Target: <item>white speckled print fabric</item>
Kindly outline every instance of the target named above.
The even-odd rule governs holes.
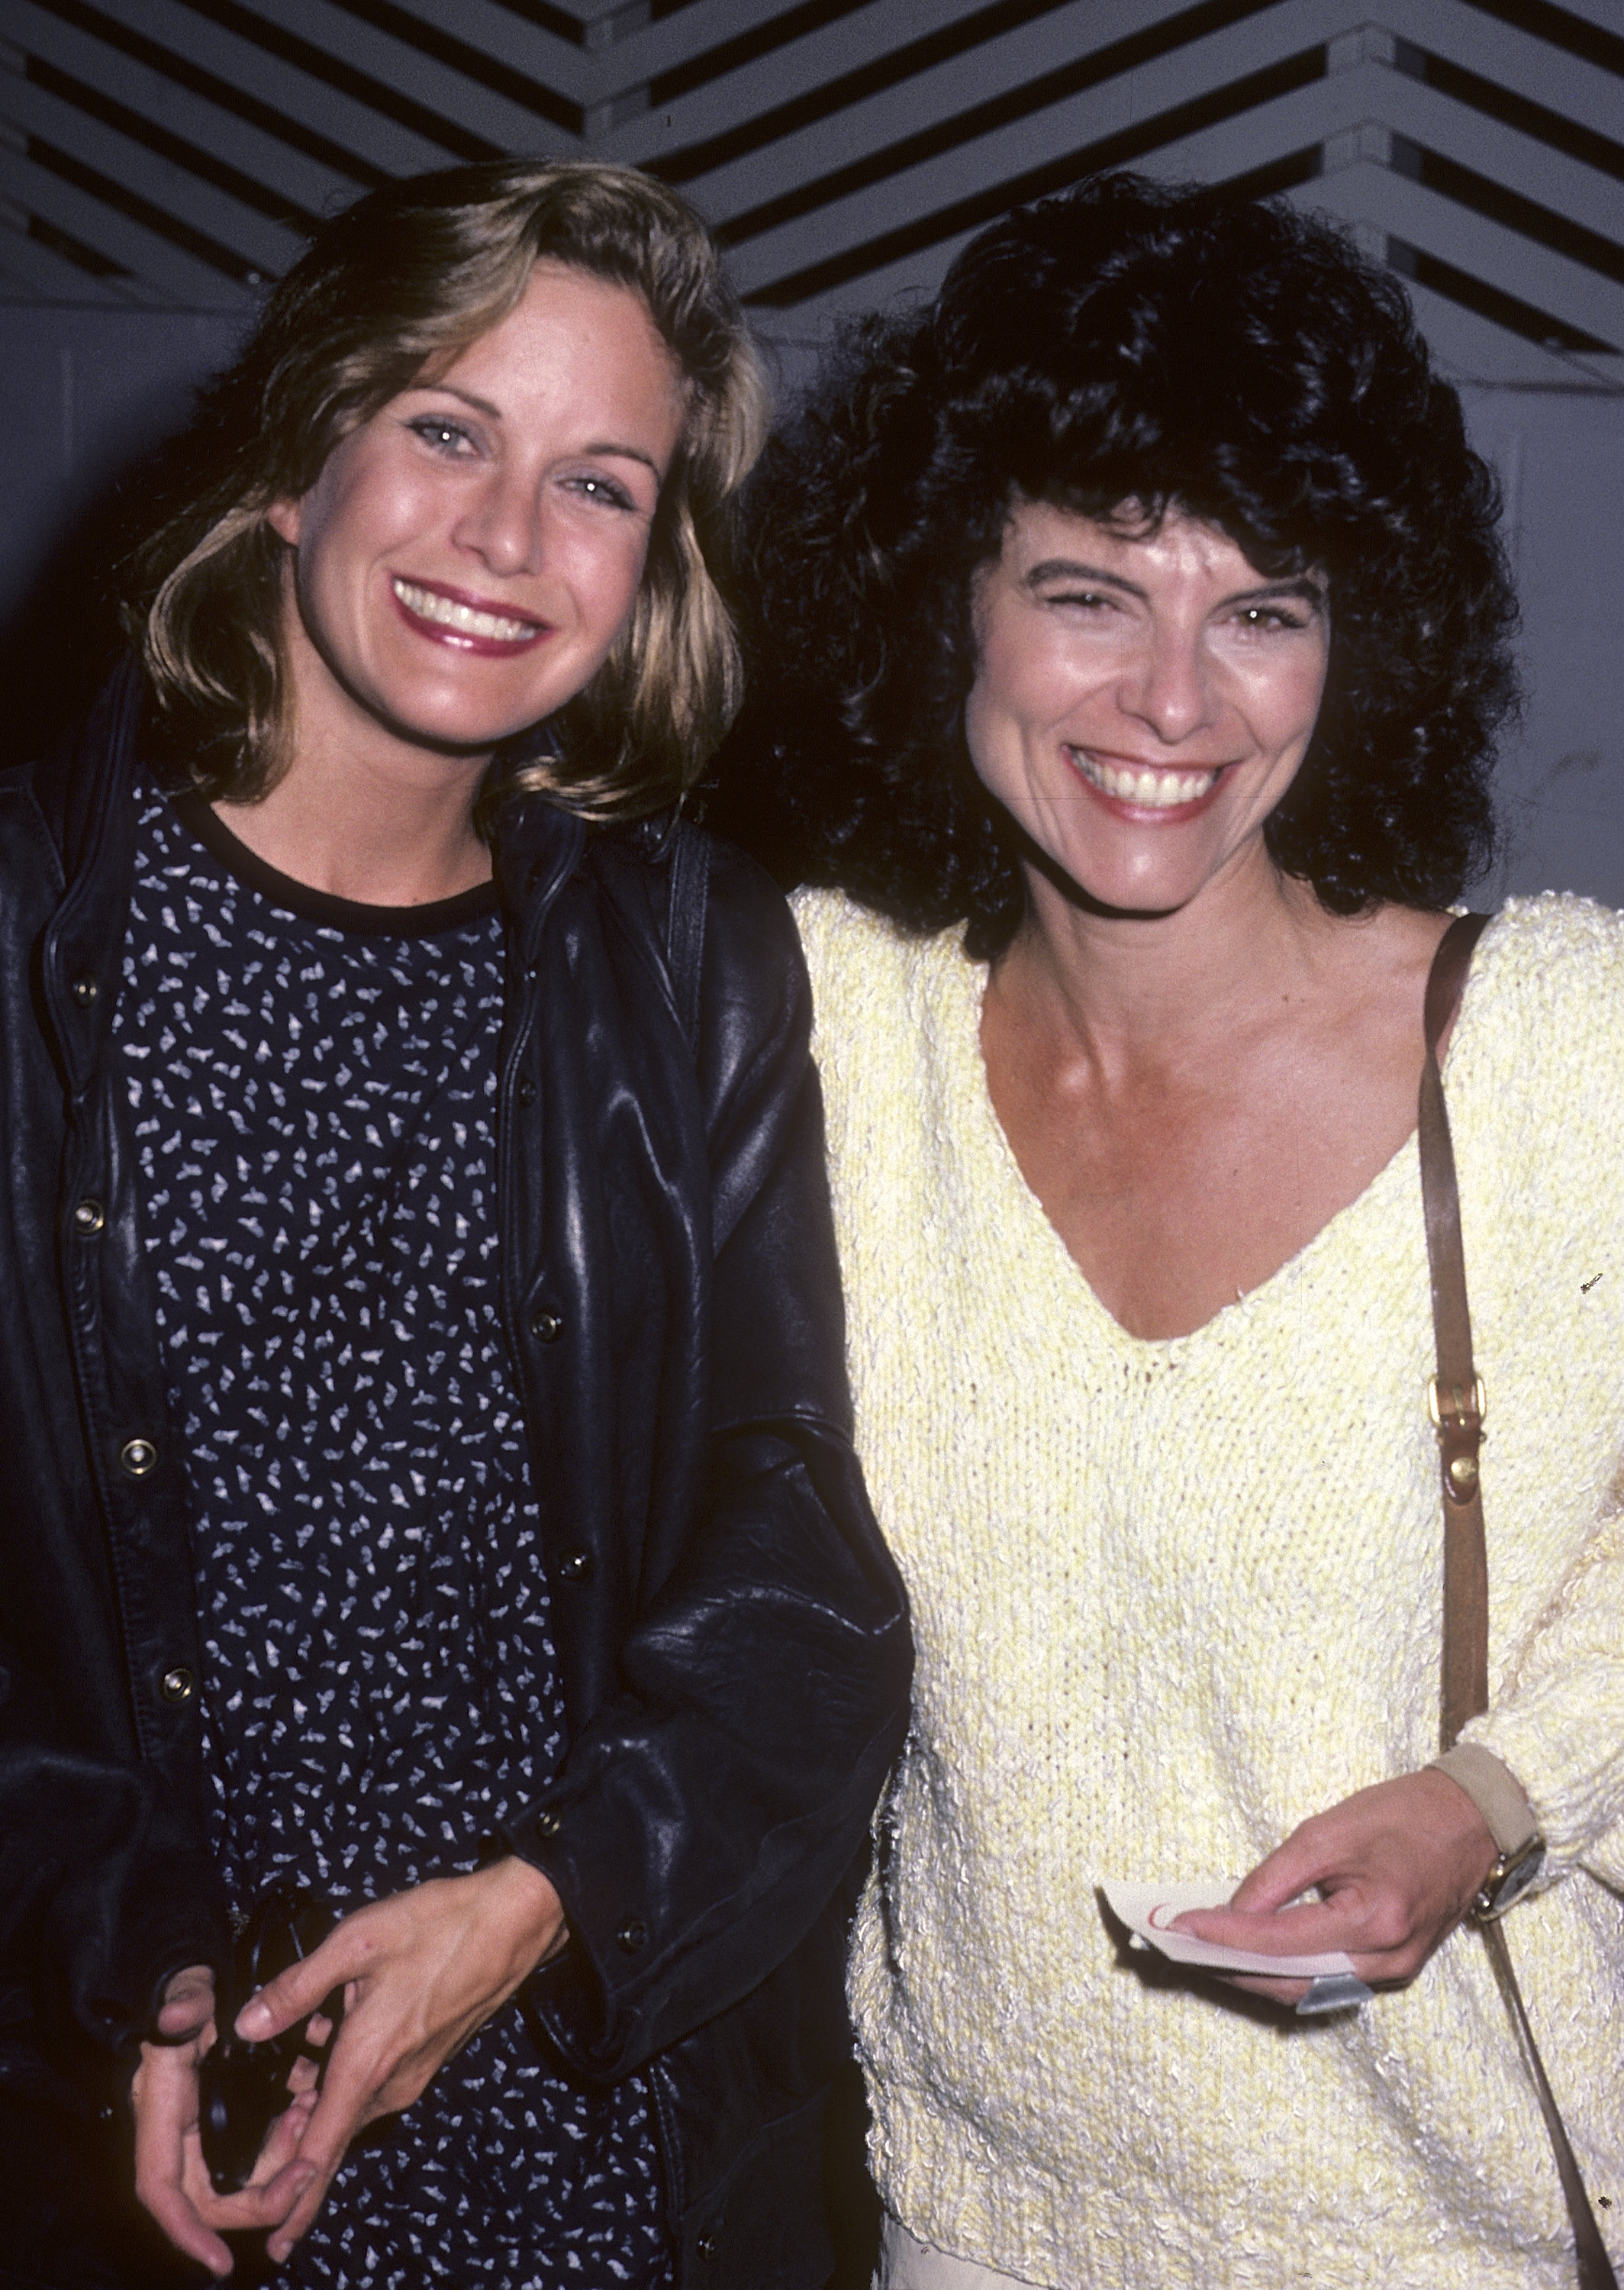
[[[1055,2290],[1572,2290],[1573,2259],[1548,2143],[1477,1935],[1457,1932],[1412,1986],[1324,2023],[1295,2022],[1124,1950],[1099,1904],[1101,1878],[1237,1878],[1308,1813],[1433,1755],[1437,1729],[1441,1527],[1436,1448],[1426,1410],[1432,1324],[1414,1143],[1273,1279],[1186,1339],[1136,1341],[1104,1312],[1023,1181],[989,1103],[978,1039],[983,973],[948,935],[916,942],[828,893],[797,902],[811,968],[849,1322],[859,1453],[910,1594],[918,1653],[912,1731],[879,1818],[877,1871],[858,1918],[851,1994],[875,2103],[874,2160],[887,2208],[933,2248]],[[1522,1780],[1551,1840],[1550,1881],[1505,1927],[1548,2066],[1620,2262],[1624,2255],[1624,917],[1553,897],[1509,908],[1482,940],[1447,1063],[1474,1322],[1489,1408],[1484,1476],[1492,1592],[1491,1712],[1468,1729]]]
[[[164,1356],[192,1496],[213,1836],[234,1904],[244,1908],[272,1876],[289,1871],[340,1910],[474,1863],[503,1814],[535,1797],[562,1752],[563,1718],[524,1433],[499,1319],[494,1201],[494,1098],[504,958],[493,892],[424,911],[419,930],[367,928],[368,914],[287,888],[287,904],[236,877],[155,796],[144,798],[116,1034],[129,1077]],[[670,2280],[647,2094],[637,2078],[605,2094],[575,2087],[544,2066],[511,2006],[452,2061],[389,2136],[350,2155],[319,2223],[276,2280],[331,2290],[659,2286]]]

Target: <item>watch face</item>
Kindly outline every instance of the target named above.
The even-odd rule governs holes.
[[[1492,1872],[1480,1897],[1479,1915],[1497,1918],[1516,1902],[1536,1880],[1542,1868],[1545,1850],[1542,1838],[1535,1838],[1522,1848],[1516,1857]]]

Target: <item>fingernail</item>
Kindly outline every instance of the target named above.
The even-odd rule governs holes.
[[[237,2032],[245,2038],[252,2039],[258,2034],[268,2030],[273,2020],[269,2007],[256,1998],[245,2005],[238,2016],[236,2026]]]

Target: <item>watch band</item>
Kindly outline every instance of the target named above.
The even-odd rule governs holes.
[[[1455,1782],[1475,1805],[1490,1830],[1500,1855],[1507,1861],[1519,1857],[1524,1847],[1540,1836],[1539,1822],[1516,1781],[1504,1763],[1492,1752],[1474,1743],[1459,1742],[1429,1762]]]

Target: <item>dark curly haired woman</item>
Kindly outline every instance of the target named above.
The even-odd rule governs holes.
[[[1439,1764],[1440,1452],[1426,1405],[1434,1337],[1415,1128],[1424,990],[1454,901],[1489,853],[1492,741],[1515,696],[1494,488],[1395,287],[1325,225],[1273,204],[1116,176],[1012,216],[969,247],[923,319],[871,324],[772,460],[757,492],[754,710],[718,803],[798,879],[826,1090],[861,1454],[912,1598],[918,1651],[913,1728],[881,1817],[882,1853],[858,1923],[851,1994],[870,2087],[887,2286],[1436,2286],[1572,2283],[1572,2243],[1547,2142],[1468,1911],[1540,1871],[1509,1931],[1587,2176],[1610,2188],[1624,2131],[1614,2054],[1624,1989],[1624,1533],[1620,1519],[1624,925],[1571,898],[1511,904],[1481,937],[1446,1059],[1477,1355],[1496,1415],[1484,1465],[1492,1591],[1488,1707]],[[1095,1888],[1128,1879],[1203,1890],[1182,1935],[1293,1963],[1232,1980],[1121,1951]]]

